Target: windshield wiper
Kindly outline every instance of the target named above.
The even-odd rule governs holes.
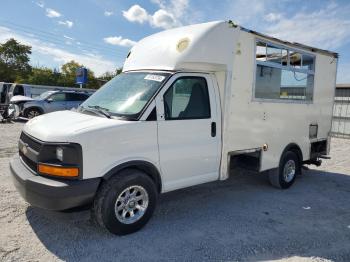
[[[103,115],[108,118],[111,118],[111,114],[107,111],[109,111],[109,109],[96,105],[93,106],[89,105],[88,107],[96,110]]]
[[[88,108],[84,107],[85,106],[80,106],[81,110],[84,111],[86,110],[89,111],[96,113],[94,114],[99,113],[97,114],[102,115],[108,118],[111,118],[111,114],[108,112],[109,110],[105,108],[101,107],[97,105],[91,106],[89,104]]]
[[[108,118],[112,118],[112,115],[109,113],[109,109],[96,105],[91,106],[90,104],[88,107],[80,106],[80,111],[85,111],[85,110],[100,114]],[[120,119],[130,121],[137,121],[138,119],[138,118],[131,116],[123,115],[119,114],[121,115],[115,113],[113,116]]]

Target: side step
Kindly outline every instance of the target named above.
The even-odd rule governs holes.
[[[318,158],[327,159],[331,159],[331,156],[327,155],[319,155]]]
[[[318,159],[311,159],[303,162],[304,164],[308,164],[308,165],[312,164],[318,167],[321,166],[322,162],[322,160]]]

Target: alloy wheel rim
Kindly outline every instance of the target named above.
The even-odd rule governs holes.
[[[33,111],[29,111],[28,116],[28,118],[33,118],[39,115],[40,114],[36,111],[34,109]]]
[[[147,191],[141,186],[134,185],[129,187],[122,191],[122,192],[117,198],[115,205],[115,214],[117,218],[121,223],[126,224],[130,224],[134,223],[143,217],[147,209],[149,202],[149,197]]]
[[[296,166],[295,161],[290,159],[285,163],[283,173],[283,177],[285,181],[286,182],[288,183],[292,181],[295,175],[296,171]]]

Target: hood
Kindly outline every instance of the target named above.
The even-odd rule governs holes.
[[[15,95],[17,96],[13,96],[10,100],[11,103],[21,102],[28,101],[33,101],[34,99],[30,97],[19,95]]]
[[[121,120],[104,118],[102,117],[84,114],[79,112],[71,111],[58,111],[56,112],[50,113],[38,116],[28,121],[24,127],[23,131],[32,136],[40,140],[48,142],[74,142],[77,140],[73,138],[82,133],[89,132],[93,130],[109,128],[129,123],[131,122]]]

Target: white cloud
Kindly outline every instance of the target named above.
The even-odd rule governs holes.
[[[113,36],[104,38],[104,41],[109,44],[114,45],[126,47],[130,47],[135,45],[136,43],[136,42],[129,39],[123,38],[120,36]]]
[[[149,20],[149,16],[146,10],[140,6],[138,5],[133,5],[126,11],[122,11],[123,15],[128,21],[133,22],[137,22],[141,24]]]
[[[339,5],[334,1],[329,1],[328,3],[310,7],[306,4],[301,4],[295,5],[293,9],[289,8],[292,0],[275,1],[271,0],[250,0],[248,6],[246,0],[231,1],[226,7],[227,12],[224,12],[223,16],[233,20],[233,21],[257,31],[260,31],[272,36],[293,42],[298,42],[326,49],[333,50],[350,42],[350,20],[349,16],[350,10],[350,4],[345,4]]]
[[[114,13],[111,11],[106,11],[103,13],[105,14],[103,15],[108,17],[113,15]]]
[[[184,16],[185,15],[185,11],[188,9],[189,5],[189,0],[169,0],[171,1],[163,0],[153,0],[151,1],[159,5],[160,8],[166,10],[166,11],[171,13],[175,18],[180,18]]]
[[[264,16],[264,20],[268,21],[269,22],[275,22],[281,19],[282,18],[282,14],[276,13],[270,13]]]
[[[64,21],[58,21],[58,24],[63,25],[69,28],[70,28],[75,24],[71,21],[68,20]]]
[[[133,22],[137,22],[141,24],[148,22],[152,27],[168,29],[181,25],[180,18],[184,15],[185,10],[188,6],[188,0],[179,0],[177,1],[173,0],[168,3],[168,2],[161,0],[152,0],[161,8],[155,11],[153,15],[148,13],[144,8],[138,5],[134,5],[130,7],[127,11],[123,11],[123,15],[128,21]]]
[[[61,14],[57,11],[53,9],[49,8],[46,8],[46,16],[52,18],[62,17],[61,16]]]
[[[264,15],[266,9],[265,4],[266,0],[265,1],[261,0],[249,0],[249,4],[248,5],[246,0],[238,0],[229,2],[230,3],[224,11],[225,12],[224,16],[229,17],[235,22],[242,25],[247,24],[255,24],[257,20],[260,20],[261,16]]]
[[[273,25],[268,26],[265,30],[269,34],[282,39],[301,43],[319,47],[325,49],[329,49],[333,50],[350,42],[350,20],[347,15],[350,10],[350,6],[337,7],[336,5],[331,5],[321,10],[311,12],[305,11],[300,12],[289,18],[285,17],[281,18],[278,22]]]
[[[72,37],[66,36],[68,35],[63,35],[63,37],[69,40],[74,40],[74,38]]]
[[[176,21],[174,15],[166,11],[166,10],[161,9],[157,11],[156,11],[153,16],[150,17],[150,22],[154,27],[158,27],[166,29],[168,29],[176,26],[179,25]]]
[[[37,2],[34,3],[41,8],[44,8],[44,2],[39,1]]]
[[[150,1],[156,4],[161,8],[159,9],[163,9],[169,12],[171,12],[174,17],[178,18],[182,17],[189,6],[189,0],[152,0]]]
[[[57,48],[54,44],[50,43],[34,38],[22,35],[15,32],[8,28],[0,26],[0,42],[3,42],[11,38],[14,38],[24,44],[32,46],[32,50],[33,52],[32,56],[38,54],[53,60],[61,65],[70,61],[74,60],[86,66],[95,72],[98,77],[107,71],[117,67],[116,61],[111,61],[99,55],[92,52],[87,51],[84,53],[76,53],[59,48]]]

